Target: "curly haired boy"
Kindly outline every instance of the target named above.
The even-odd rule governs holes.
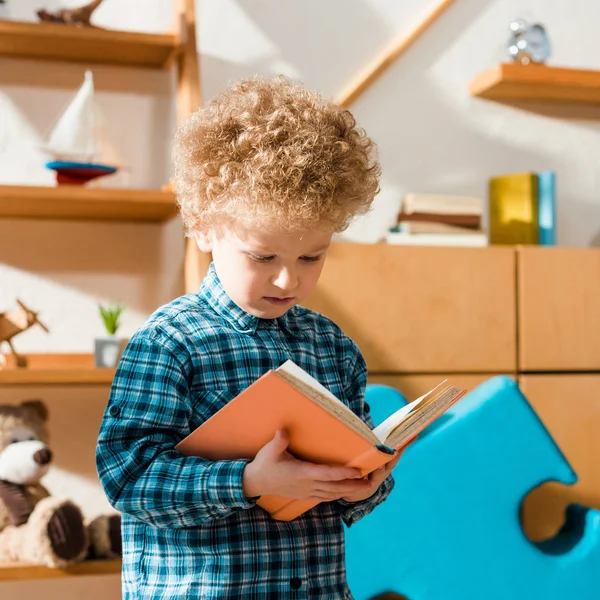
[[[123,514],[123,594],[126,599],[300,598],[347,599],[352,597],[346,583],[343,522],[349,526],[374,509],[392,490],[391,470],[400,456],[365,480],[355,469],[307,463],[287,453],[287,434],[281,430],[252,460],[213,461],[181,455],[173,446],[264,373],[291,358],[348,405],[362,419],[372,426],[363,398],[368,372],[358,347],[330,319],[300,306],[318,282],[333,233],[344,230],[354,216],[367,212],[378,189],[380,171],[373,142],[356,125],[352,114],[299,84],[281,76],[272,79],[252,78],[240,81],[190,117],[178,130],[174,146],[174,184],[187,234],[194,237],[202,251],[212,253],[212,263],[199,291],[179,298],[156,311],[130,341],[117,370],[99,436],[97,451],[98,473],[111,504]],[[262,494],[321,501],[316,507],[289,523],[274,520],[255,503]]]

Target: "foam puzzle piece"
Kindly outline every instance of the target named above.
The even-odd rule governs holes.
[[[548,600],[598,600],[600,596],[600,512],[578,506],[569,507],[564,527],[554,539],[535,545],[523,533],[519,517],[522,501],[532,489],[550,479],[573,485],[576,475],[514,381],[506,377],[495,377],[476,388],[455,405],[446,415],[431,426],[410,446],[394,471],[396,486],[389,498],[372,513],[347,530],[347,567],[349,584],[356,600],[365,600],[383,592],[398,592],[413,600],[527,600],[538,597]],[[367,398],[374,421],[378,423],[405,402],[400,392],[385,386],[368,386]]]

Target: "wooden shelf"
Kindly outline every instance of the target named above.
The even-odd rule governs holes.
[[[91,64],[98,64],[160,69],[168,66],[178,51],[179,45],[177,36],[173,34],[151,34],[117,31],[93,27],[80,27],[57,24],[0,20],[0,56],[41,60],[64,61]]]
[[[164,222],[177,215],[174,194],[168,191],[154,190],[111,189],[74,186],[44,187],[40,186],[0,186],[0,218],[125,221]]]
[[[16,368],[12,355],[7,355],[7,364],[5,368],[0,370],[0,385],[111,385],[116,369],[94,367],[94,356],[90,354],[32,354],[27,356],[28,360],[28,368]]]
[[[110,385],[114,377],[115,369],[102,369],[98,368],[82,369],[74,369],[64,368],[62,369],[38,369],[0,370],[0,385],[46,385],[50,384],[61,385]]]
[[[600,104],[600,71],[583,70],[553,67],[535,64],[525,65],[503,63],[485,72],[472,81],[469,88],[471,95],[501,102],[516,101],[527,101],[590,104]]]
[[[0,565],[0,582],[13,581],[19,581],[35,579],[49,579],[89,575],[95,575],[118,574],[121,572],[121,560],[90,560],[70,566],[64,569],[49,568],[44,566],[21,563]]]

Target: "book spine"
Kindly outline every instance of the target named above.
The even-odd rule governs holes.
[[[265,506],[275,506],[275,503],[271,503],[271,499],[281,500],[279,497],[267,497],[260,498],[257,504],[269,512],[273,519],[283,521],[290,521],[318,505],[321,502],[313,500],[287,500],[286,504],[272,511]],[[371,448],[348,463],[345,466],[359,469],[363,477],[364,477],[389,462],[394,458],[394,451],[386,446],[380,446],[378,445]]]
[[[489,216],[490,244],[539,244],[538,215],[538,179],[536,173],[521,173],[506,176],[492,177],[489,181]]]
[[[401,211],[396,218],[398,223],[415,221],[420,222],[439,223],[464,227],[475,229],[479,229],[481,225],[481,218],[477,215],[462,215],[448,214],[426,213],[414,213],[408,214]]]
[[[552,246],[556,244],[556,233],[555,228],[556,222],[555,209],[555,173],[551,171],[538,172],[538,211],[539,239],[540,245]]]

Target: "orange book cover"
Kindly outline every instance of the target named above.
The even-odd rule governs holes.
[[[183,454],[202,457],[212,461],[244,458],[253,459],[261,448],[272,440],[277,430],[284,429],[288,433],[289,441],[288,451],[298,459],[320,464],[357,467],[365,476],[394,458],[394,449],[381,444],[370,429],[339,400],[293,363],[296,371],[305,374],[318,388],[286,375],[285,371],[271,370],[257,380],[175,446]],[[272,496],[262,496],[257,503],[275,519],[289,521],[317,505],[317,501],[292,499]]]

